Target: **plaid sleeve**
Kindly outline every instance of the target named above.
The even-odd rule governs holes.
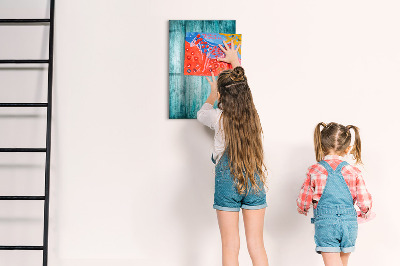
[[[360,170],[357,168],[355,168],[357,175],[356,184],[357,198],[356,196],[357,201],[357,205],[360,209],[363,218],[364,217],[368,217],[370,209],[372,208],[372,198],[370,193],[368,192]]]
[[[314,188],[311,176],[310,169],[310,167],[307,173],[307,177],[302,186],[299,195],[297,199],[297,202],[298,212],[302,214],[307,215],[307,213],[311,205]]]

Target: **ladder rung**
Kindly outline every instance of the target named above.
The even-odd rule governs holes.
[[[46,148],[0,148],[0,152],[46,152]]]
[[[0,64],[4,64],[17,63],[15,64],[22,63],[49,63],[49,60],[43,59],[34,59],[30,60],[26,59],[20,59],[16,60],[12,59],[9,59],[5,60],[0,60]]]
[[[43,250],[43,246],[0,246],[0,250]]]
[[[47,107],[48,105],[48,103],[0,103],[0,107]]]
[[[44,200],[45,198],[45,196],[0,196],[0,200]]]
[[[0,23],[37,23],[50,22],[50,19],[0,19]]]

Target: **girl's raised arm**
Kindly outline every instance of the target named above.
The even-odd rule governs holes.
[[[207,76],[206,78],[210,84],[211,88],[210,94],[208,98],[201,108],[197,113],[197,119],[203,124],[211,128],[211,129],[215,129],[215,125],[218,119],[219,114],[218,114],[217,110],[213,108],[213,106],[218,97],[217,88],[217,82],[215,78],[214,73],[212,73],[212,80],[210,80]]]

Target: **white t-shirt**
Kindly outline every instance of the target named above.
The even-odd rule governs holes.
[[[220,122],[219,121],[222,113],[222,110],[218,108],[214,109],[212,105],[208,103],[204,103],[204,104],[201,108],[197,113],[197,120],[203,124],[209,127],[215,131],[214,138],[214,145],[213,156],[217,164],[225,149],[225,139],[223,129],[222,127],[223,119],[222,117]],[[220,124],[221,122],[221,129],[220,126],[219,122]]]

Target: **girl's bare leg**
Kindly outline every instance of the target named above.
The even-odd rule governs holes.
[[[220,232],[221,236],[222,246],[222,266],[238,266],[239,264],[238,258],[240,245],[239,230],[239,212],[223,211],[217,210],[217,215]]]
[[[341,252],[340,255],[342,262],[343,266],[347,266],[348,264],[349,257],[351,253],[345,253]]]
[[[254,266],[268,266],[268,260],[264,245],[263,235],[265,208],[262,209],[254,210],[243,209],[243,215],[247,245],[247,246],[252,262]]]
[[[341,258],[340,253],[333,253],[327,252],[323,252],[321,253],[325,264],[325,266],[343,266],[343,264]]]

